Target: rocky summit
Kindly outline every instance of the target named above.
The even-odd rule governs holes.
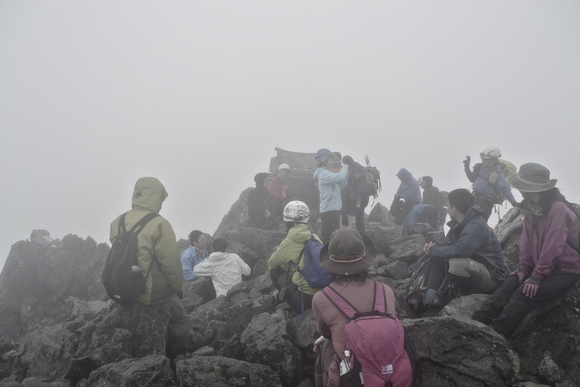
[[[71,235],[53,241],[45,230],[35,230],[30,239],[13,244],[0,278],[0,386],[203,386],[302,387],[313,386],[314,353],[311,345],[318,336],[312,312],[307,310],[303,320],[285,304],[276,303],[275,290],[267,271],[267,259],[286,234],[282,231],[266,231],[245,227],[247,189],[224,217],[214,237],[225,237],[231,251],[241,256],[252,268],[252,274],[225,296],[206,302],[192,294],[185,294],[183,300],[192,322],[191,338],[187,355],[177,359],[174,372],[165,353],[165,327],[170,313],[164,305],[124,307],[110,302],[100,281],[102,269],[109,249],[108,245]],[[488,296],[477,294],[458,298],[441,310],[428,316],[414,316],[404,302],[413,264],[420,258],[425,240],[442,240],[443,233],[398,237],[388,210],[378,202],[366,219],[367,233],[375,243],[380,256],[370,272],[371,278],[390,285],[396,293],[398,315],[416,343],[424,373],[424,386],[560,386],[580,386],[580,286],[576,285],[554,303],[534,311],[508,340],[488,327],[468,318]],[[521,215],[513,208],[495,228],[512,269],[516,264]],[[309,224],[315,232],[320,229],[320,223]]]

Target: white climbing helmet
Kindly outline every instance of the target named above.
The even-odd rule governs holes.
[[[283,220],[286,222],[307,223],[309,219],[310,213],[308,206],[304,202],[300,201],[290,201],[285,207],[283,213]]]
[[[501,157],[501,153],[500,148],[495,146],[490,146],[492,147],[485,148],[480,154],[481,158],[486,159],[497,159]]]

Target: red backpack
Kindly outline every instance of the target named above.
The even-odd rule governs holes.
[[[360,312],[331,286],[326,287],[323,291],[325,295],[341,312],[349,321],[345,326],[346,344],[344,353],[345,357],[340,366],[340,387],[355,386],[365,386],[420,387],[422,383],[422,370],[418,354],[413,341],[397,317],[387,313],[386,297],[383,287],[374,282],[373,310],[369,312]]]

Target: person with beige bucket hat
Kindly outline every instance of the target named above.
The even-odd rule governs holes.
[[[524,199],[518,206],[524,215],[524,223],[519,248],[519,265],[503,283],[471,318],[492,326],[498,332],[508,337],[513,333],[531,310],[552,301],[560,295],[580,278],[580,255],[578,251],[580,244],[580,221],[556,186],[557,179],[551,179],[549,170],[541,164],[527,163],[520,167],[518,173],[507,178],[510,185],[519,190]]]

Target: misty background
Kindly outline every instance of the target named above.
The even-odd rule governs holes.
[[[441,191],[470,187],[461,163],[469,153],[474,164],[481,149],[495,144],[501,148],[504,158],[518,165],[531,161],[546,165],[569,201],[580,202],[580,176],[577,151],[580,138],[580,2],[576,1],[285,1],[97,1],[0,1],[0,175],[2,182],[0,233],[0,268],[14,243],[29,238],[33,229],[47,229],[55,239],[70,233],[108,243],[109,222],[130,208],[134,182],[141,176],[156,176],[170,193],[160,213],[172,223],[179,240],[195,228],[212,234],[242,191],[253,185],[253,175],[268,168],[276,147],[299,152],[313,152],[322,147],[347,154],[362,163],[366,154],[381,172],[383,190],[377,201],[388,207],[399,184],[396,173],[404,166],[417,177],[430,174]],[[498,222],[494,213],[489,223]]]

